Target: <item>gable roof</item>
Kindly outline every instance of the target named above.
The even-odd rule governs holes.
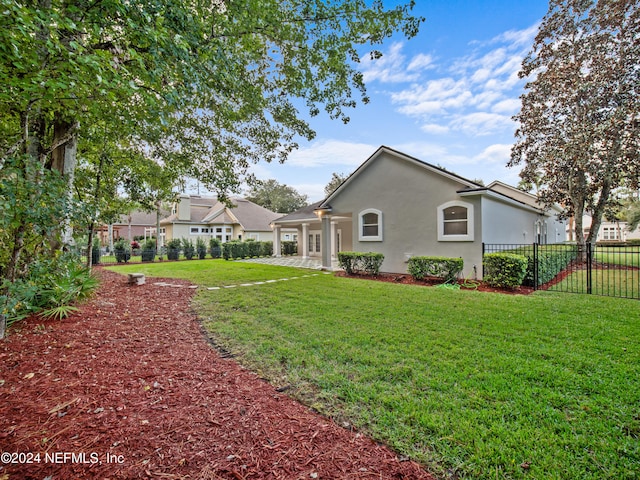
[[[155,211],[151,212],[147,212],[142,210],[135,210],[128,214],[123,214],[119,215],[118,220],[113,225],[127,225],[152,226],[156,226],[157,218],[157,214]],[[161,219],[169,213],[169,212],[161,208]]]
[[[329,208],[331,200],[337,196],[359,175],[378,158],[383,154],[387,153],[399,159],[419,166],[424,169],[455,181],[462,184],[471,189],[482,188],[483,186],[475,182],[443,169],[391,148],[383,145],[381,146],[366,160],[323,201],[318,205],[317,209]]]
[[[232,200],[235,206],[229,209],[231,214],[235,217],[245,230],[254,231],[271,231],[270,223],[281,215],[271,211],[244,198],[236,198]]]
[[[276,219],[275,221],[278,223],[294,223],[299,222],[304,220],[313,221],[318,219],[314,212],[316,211],[325,200],[321,200],[323,201],[316,202],[310,205],[308,205],[289,214]]]
[[[237,197],[231,198],[232,205],[230,207],[216,198],[212,197],[207,197],[191,196],[190,215],[190,221],[179,220],[176,212],[161,221],[161,224],[181,223],[196,224],[228,224],[226,225],[239,224],[246,231],[271,231],[270,223],[281,215],[241,197]]]

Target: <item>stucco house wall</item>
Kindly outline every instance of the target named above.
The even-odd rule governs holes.
[[[383,154],[351,180],[347,188],[342,189],[336,196],[330,199],[332,215],[353,214],[351,229],[353,250],[378,252],[386,255],[381,270],[389,272],[406,272],[408,257],[413,256],[446,256],[463,258],[465,274],[473,274],[473,265],[479,265],[481,261],[480,249],[476,243],[480,240],[454,242],[438,240],[438,207],[450,201],[459,201],[463,200],[455,191],[468,188],[469,184],[439,175],[425,175],[424,167],[410,162],[399,162],[388,153]],[[368,209],[380,210],[382,217],[382,241],[360,241],[359,213]],[[474,206],[474,239],[480,239],[479,199],[464,199]]]
[[[482,272],[482,243],[533,243],[539,234],[541,243],[553,243],[563,240],[556,235],[556,230],[564,232],[564,224],[538,206],[536,197],[504,184],[496,184],[496,191],[443,169],[383,146],[364,162],[325,200],[276,220],[272,224],[277,231],[283,228],[298,228],[300,232],[298,251],[303,256],[318,256],[317,248],[309,248],[309,236],[314,240],[321,238],[323,267],[328,268],[336,267],[337,252],[347,250],[382,253],[385,258],[380,270],[386,272],[407,273],[408,260],[415,256],[459,257],[463,259],[463,276],[480,279]],[[334,240],[340,234],[340,243]]]

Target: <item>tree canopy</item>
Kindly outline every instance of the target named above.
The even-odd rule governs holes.
[[[119,148],[141,150],[151,158],[180,165],[180,170],[202,181],[210,189],[224,193],[240,186],[250,162],[284,160],[299,137],[310,139],[315,134],[296,107],[299,98],[312,116],[324,109],[333,118],[348,122],[348,110],[356,105],[356,97],[368,102],[362,76],[357,68],[364,45],[376,45],[400,29],[409,37],[416,33],[421,19],[410,16],[411,4],[385,10],[380,0],[367,7],[365,0],[311,0],[283,2],[279,0],[165,0],[144,0],[133,2],[121,0],[40,0],[35,2],[0,0],[3,12],[0,22],[0,101],[3,129],[0,147],[4,152],[28,151],[55,168],[55,150],[67,146],[71,138],[85,139],[84,130],[97,121],[106,121],[117,127]]]
[[[254,186],[247,197],[247,199],[272,211],[277,213],[288,214],[305,206],[309,203],[307,195],[301,194],[292,187],[282,184],[273,179],[260,182]]]
[[[49,182],[51,178],[37,172],[57,171],[66,183],[70,196],[77,165],[93,166],[93,171],[112,176],[101,180],[111,191],[128,187],[147,196],[140,175],[148,175],[149,185],[159,176],[170,181],[184,174],[199,179],[205,187],[224,197],[245,182],[251,162],[285,160],[298,138],[313,139],[314,131],[303,117],[317,115],[324,109],[331,118],[347,122],[349,109],[368,99],[358,64],[362,55],[380,56],[374,47],[398,31],[409,37],[416,34],[422,19],[411,16],[412,2],[385,10],[382,1],[348,0],[138,0],[0,0],[0,169],[7,165],[28,173],[23,185],[34,185],[34,177]],[[27,223],[5,234],[11,241],[10,270],[15,272],[27,232],[47,230]],[[22,192],[25,208],[35,205],[39,193],[33,190]],[[163,169],[139,168],[138,163],[144,157]],[[11,177],[0,175],[11,189]]]
[[[551,0],[549,10],[541,24],[532,49],[522,64],[521,77],[530,78],[522,98],[522,110],[515,118],[519,123],[509,166],[524,164],[520,175],[527,185],[539,185],[538,196],[547,204],[559,203],[565,207],[567,215],[575,216],[576,234],[579,243],[595,243],[603,214],[614,199],[613,193],[621,186],[637,189],[640,172],[640,8],[635,0]],[[591,231],[585,240],[582,231],[582,218],[584,211],[592,215]]]
[[[348,175],[341,173],[333,172],[332,177],[329,182],[324,189],[325,196],[327,197],[337,189],[348,177]]]

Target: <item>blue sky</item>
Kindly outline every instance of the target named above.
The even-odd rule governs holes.
[[[548,8],[547,0],[417,0],[415,14],[427,17],[418,36],[408,41],[400,36],[390,39],[380,48],[385,56],[375,61],[364,60],[361,64],[371,102],[367,105],[360,105],[350,113],[351,121],[346,125],[321,115],[310,120],[318,136],[311,142],[303,141],[285,164],[261,163],[252,168],[259,180],[274,179],[307,195],[310,201],[319,201],[325,196],[323,191],[333,172],[348,175],[381,145],[388,146],[471,179],[480,179],[487,183],[498,180],[515,185],[518,181],[518,169],[506,169],[516,126],[511,117],[519,110],[524,81],[517,76],[522,60],[531,47],[538,25]]]

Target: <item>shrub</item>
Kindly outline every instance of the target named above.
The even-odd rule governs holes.
[[[281,243],[281,254],[286,256],[293,255],[297,255],[297,242],[293,241],[285,241]]]
[[[212,258],[220,258],[222,254],[221,242],[219,239],[215,238],[211,238],[209,241],[209,253]]]
[[[522,284],[527,272],[528,258],[522,255],[506,253],[493,253],[489,254],[485,254],[483,258],[484,270],[484,276],[483,280],[492,286],[502,288],[516,288]]]
[[[98,285],[98,281],[91,271],[83,266],[79,258],[72,254],[64,254],[54,258],[35,262],[32,266],[28,276],[14,282],[5,281],[2,287],[0,297],[0,314],[6,316],[7,326],[28,316],[33,313],[38,313],[51,318],[64,318],[77,309],[73,304],[86,298],[94,292]]]
[[[142,246],[141,257],[142,262],[150,262],[155,259],[156,251],[156,243],[154,239],[149,238],[144,242]]]
[[[539,247],[537,255],[538,263],[538,281],[536,286],[544,284],[552,280],[557,275],[567,267],[567,265],[577,257],[577,248],[555,249],[551,251],[544,251],[543,247]],[[534,286],[534,257],[532,253],[528,258],[528,266],[526,275],[523,283],[528,286]]]
[[[408,272],[415,280],[422,280],[427,277],[435,277],[440,278],[445,282],[453,282],[457,280],[463,269],[463,259],[450,257],[422,256],[411,257],[408,263]]]
[[[273,242],[269,241],[263,241],[265,242],[260,242],[261,246],[261,250],[260,255],[263,256],[272,256],[273,254]]]
[[[368,252],[369,253],[357,252],[338,252],[338,259],[340,267],[344,269],[347,274],[365,273],[371,275],[377,275],[379,272],[384,259],[384,255],[380,253]]]
[[[180,239],[171,239],[167,244],[167,258],[170,260],[178,260],[180,254],[182,243]]]
[[[100,263],[101,257],[101,251],[100,242],[97,238],[95,239],[94,239],[91,251],[92,259],[92,265],[97,265]]]
[[[128,262],[131,256],[131,251],[129,246],[125,239],[120,239],[114,243],[114,252],[116,259],[117,263],[124,263]]]
[[[245,243],[246,256],[251,258],[254,257],[259,257],[261,254],[261,247],[260,242],[258,242],[252,239],[248,239]]]
[[[188,239],[182,238],[182,242],[183,252],[186,259],[191,260],[195,255],[195,248],[193,243],[192,240]]]
[[[199,259],[201,259],[201,260],[205,258],[207,253],[207,247],[205,241],[200,237],[198,237],[196,241],[196,251]]]

